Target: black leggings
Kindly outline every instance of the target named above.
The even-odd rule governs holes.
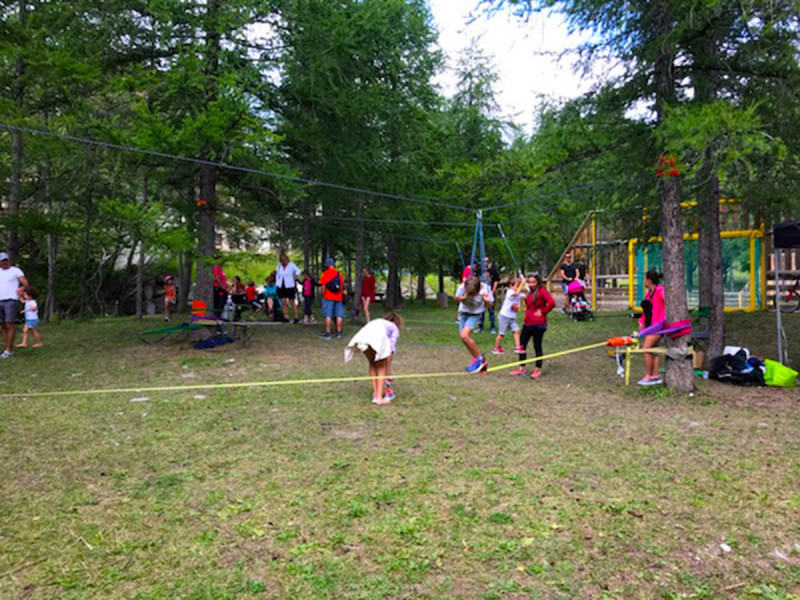
[[[543,356],[543,348],[542,343],[544,334],[547,328],[546,325],[523,325],[521,333],[520,344],[525,350],[530,339],[533,338],[533,343],[536,357]],[[527,359],[527,353],[524,352],[519,355],[519,360],[523,361]],[[535,364],[536,368],[541,368],[542,364],[542,360],[537,360]]]
[[[213,313],[217,318],[221,317],[223,311],[227,300],[227,292],[223,289],[214,285],[213,290]]]

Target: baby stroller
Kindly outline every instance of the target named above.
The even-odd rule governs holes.
[[[571,310],[570,315],[572,319],[576,321],[593,320],[593,313],[590,308],[590,306],[584,295],[584,285],[578,279],[569,284],[567,291]]]

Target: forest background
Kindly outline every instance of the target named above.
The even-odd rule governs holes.
[[[302,255],[302,264],[314,268],[329,254],[353,266],[356,275],[363,264],[387,273],[387,306],[400,302],[400,273],[416,273],[420,294],[427,274],[449,275],[460,269],[460,253],[470,253],[476,210],[485,209],[488,252],[510,266],[511,257],[497,232],[501,223],[521,267],[548,272],[588,210],[596,210],[621,236],[664,234],[665,270],[682,277],[683,263],[672,265],[686,220],[700,223],[700,304],[719,307],[715,338],[721,344],[721,262],[717,206],[720,197],[740,198],[753,224],[770,223],[793,214],[798,205],[800,130],[800,12],[794,3],[666,0],[631,2],[584,0],[472,1],[475,10],[525,20],[538,11],[558,11],[573,30],[587,32],[576,65],[588,71],[599,61],[616,65],[613,75],[579,98],[543,105],[532,134],[498,117],[497,76],[490,59],[474,44],[458,59],[456,92],[445,97],[434,81],[445,65],[428,4],[422,0],[78,0],[71,2],[5,1],[0,9],[0,180],[5,186],[0,226],[14,260],[44,292],[43,317],[93,316],[116,310],[142,315],[144,286],[167,273],[178,273],[182,307],[194,279],[198,298],[210,292],[210,265],[222,231],[229,245],[248,253],[267,240]],[[656,177],[661,158],[674,157],[679,175]],[[680,200],[697,200],[693,215],[681,211]],[[676,299],[668,300],[668,314],[685,312]]]

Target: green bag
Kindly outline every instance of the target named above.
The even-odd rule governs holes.
[[[770,386],[787,387],[794,387],[797,378],[800,374],[796,371],[776,361],[765,359],[765,371],[764,378],[766,385]]]

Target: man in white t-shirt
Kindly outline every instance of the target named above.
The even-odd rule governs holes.
[[[295,263],[290,262],[286,254],[281,252],[279,259],[279,264],[276,270],[276,283],[278,296],[281,300],[283,308],[284,321],[288,321],[288,305],[292,306],[294,317],[294,324],[299,323],[296,301],[296,295],[297,291],[296,284],[301,272]]]
[[[25,287],[28,283],[22,270],[11,265],[9,255],[4,252],[0,252],[0,325],[3,331],[4,351],[0,354],[0,358],[7,358],[13,355],[12,349],[16,330],[16,321],[18,316],[19,290],[20,286]]]

